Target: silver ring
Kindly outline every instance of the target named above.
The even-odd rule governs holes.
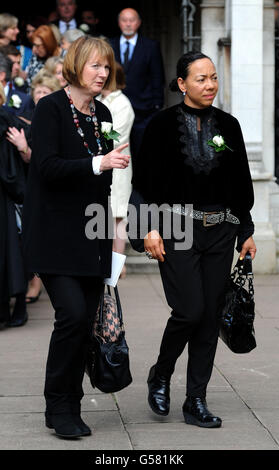
[[[146,251],[145,252],[146,256],[150,259],[153,259],[153,257],[151,253],[152,252]]]

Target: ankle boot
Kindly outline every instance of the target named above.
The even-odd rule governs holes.
[[[54,429],[57,436],[64,438],[74,438],[81,437],[84,435],[82,431],[76,424],[74,421],[72,414],[67,413],[53,414],[46,412],[45,415],[45,423],[48,428]]]
[[[191,397],[187,397],[184,403],[183,408],[183,413],[185,421],[188,424],[196,425],[201,427],[210,428],[217,428],[221,427],[222,421],[220,418],[215,416],[208,410],[206,400],[205,398]]]
[[[150,370],[147,382],[149,390],[148,398],[148,402],[153,412],[160,415],[168,415],[169,411],[170,403],[170,398],[169,394],[170,390],[170,378],[160,375],[156,371],[156,367],[157,366],[153,365]]]
[[[80,403],[72,403],[71,406],[71,410],[73,418],[75,423],[81,430],[83,434],[81,435],[85,436],[88,436],[92,434],[90,427],[83,421],[80,414],[81,412],[81,408]]]

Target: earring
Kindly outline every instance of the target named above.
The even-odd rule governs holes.
[[[184,91],[183,94],[184,97],[186,95],[186,91]]]

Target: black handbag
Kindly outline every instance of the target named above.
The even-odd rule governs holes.
[[[111,393],[119,391],[128,386],[132,381],[129,360],[129,349],[126,341],[123,320],[121,304],[117,287],[114,288],[115,300],[112,296],[108,285],[108,293],[103,292],[101,296],[100,302],[93,328],[92,341],[89,347],[87,357],[86,372],[88,375],[92,386],[97,388],[101,391],[107,393]]]
[[[222,310],[219,336],[233,353],[247,353],[254,349],[256,345],[254,326],[255,311],[252,261],[250,255],[246,255],[243,261],[238,260],[230,276],[225,296],[225,302]],[[248,288],[244,285],[248,282]]]

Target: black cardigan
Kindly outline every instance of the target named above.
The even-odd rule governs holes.
[[[112,170],[106,171],[99,175],[94,175],[92,167],[92,158],[84,147],[82,137],[77,133],[67,95],[63,89],[41,99],[36,108],[32,123],[32,153],[26,194],[24,202],[23,227],[23,238],[24,254],[28,271],[31,272],[105,277],[110,276],[112,243],[112,239],[87,239],[85,232],[86,223],[93,217],[85,216],[85,210],[90,204],[97,203],[105,208],[105,219],[110,216],[108,201],[112,176]],[[80,124],[90,148],[94,153],[98,152],[93,123],[86,121],[86,115],[78,112]],[[110,111],[100,102],[95,100],[97,118],[100,126],[102,121],[112,122]],[[113,149],[113,141],[105,141],[101,136],[104,155]]]
[[[229,114],[217,108],[212,106],[204,110],[196,110],[187,106],[183,102],[158,113],[150,122],[145,131],[143,140],[137,160],[132,182],[134,191],[140,194],[146,203],[166,204],[192,204],[195,208],[217,204],[231,209],[232,213],[240,219],[238,248],[254,231],[254,226],[251,220],[250,211],[254,202],[254,192],[243,138],[240,126],[236,118]],[[200,115],[201,120],[209,117],[213,119],[216,125],[216,132],[223,136],[226,143],[233,151],[227,149],[218,153],[210,171],[197,171],[193,164],[185,146],[185,136],[183,132],[183,112]]]

